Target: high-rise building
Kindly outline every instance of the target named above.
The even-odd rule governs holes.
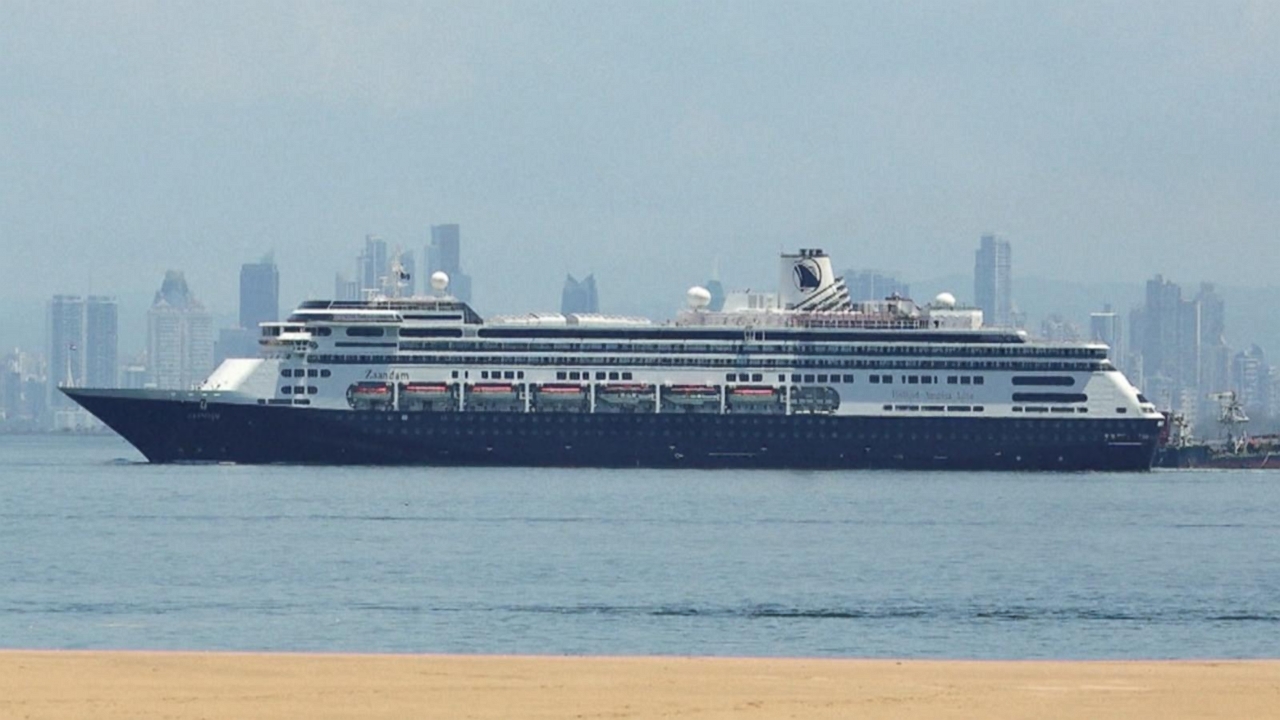
[[[981,237],[979,249],[975,252],[975,302],[984,314],[984,324],[989,326],[1006,327],[1013,325],[1013,313],[1011,275],[1011,246],[1009,242],[989,233]]]
[[[1261,418],[1268,415],[1270,411],[1271,372],[1264,351],[1255,344],[1247,351],[1236,353],[1232,363],[1232,373],[1234,377],[1234,389],[1240,402],[1249,416]]]
[[[844,271],[845,283],[849,290],[851,302],[876,302],[885,300],[894,295],[905,298],[910,297],[910,290],[908,284],[891,275],[874,270],[857,270],[849,269]]]
[[[1124,368],[1128,363],[1123,333],[1123,325],[1119,315],[1113,311],[1110,304],[1105,304],[1102,312],[1090,313],[1090,341],[1105,343],[1108,347],[1108,357],[1116,367]]]
[[[432,274],[439,271],[445,272],[450,278],[449,293],[461,301],[470,303],[472,294],[472,284],[470,276],[463,272],[461,263],[460,226],[456,224],[431,225],[431,240],[426,250],[427,273]]]
[[[56,390],[61,386],[84,387],[113,387],[117,386],[118,328],[118,307],[114,297],[57,295],[49,303],[49,337],[50,343],[47,399],[50,406],[56,408],[69,407],[73,404]]]
[[[188,389],[203,381],[214,367],[214,333],[212,317],[191,293],[182,271],[167,271],[161,288],[157,293],[148,314],[148,359],[149,383],[160,389]]]
[[[240,273],[239,314],[239,328],[256,330],[261,322],[273,322],[279,319],[279,272],[272,258],[269,254],[257,263],[249,263],[242,265]]]
[[[1230,384],[1230,352],[1225,339],[1225,305],[1211,284],[1202,284],[1195,298],[1184,298],[1181,287],[1157,274],[1146,284],[1145,305],[1131,314],[1129,338],[1132,354],[1141,358],[1141,377],[1146,394],[1160,407],[1169,408],[1200,424],[1213,419],[1218,406],[1207,398],[1209,394],[1225,390]]]
[[[588,275],[580,281],[570,274],[566,279],[562,291],[561,314],[590,314],[599,312],[599,304],[596,284],[593,273]]]
[[[364,251],[358,258],[358,266],[357,279],[361,296],[366,295],[368,290],[378,294],[384,291],[389,271],[387,244],[383,239],[376,235],[366,235]]]
[[[68,407],[75,404],[56,390],[61,386],[80,387],[84,384],[84,363],[85,305],[82,297],[69,295],[55,295],[49,303],[49,329],[48,404],[53,407]]]
[[[343,273],[336,273],[335,278],[334,300],[356,300],[360,299],[359,282],[355,280],[349,280]]]
[[[85,372],[84,381],[86,387],[110,388],[118,386],[118,305],[114,297],[90,296],[86,298],[85,308],[86,312],[84,352]]]

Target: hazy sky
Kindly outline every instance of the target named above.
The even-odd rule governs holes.
[[[196,294],[221,313],[234,313],[238,266],[273,248],[282,271],[284,303],[330,294],[335,270],[350,271],[364,235],[372,232],[420,253],[431,223],[460,222],[478,307],[493,312],[557,307],[563,273],[596,272],[606,309],[624,297],[671,295],[707,278],[717,257],[729,285],[771,283],[778,249],[825,246],[840,266],[892,268],[911,280],[971,271],[978,235],[993,229],[1014,242],[1015,275],[1138,282],[1157,270],[1184,281],[1273,284],[1280,258],[1280,4],[1153,0],[1105,2],[651,2],[511,3],[63,2],[0,0],[0,299],[92,290],[127,297],[153,293],[167,268],[184,269]]]

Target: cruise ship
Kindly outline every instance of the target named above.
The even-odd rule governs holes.
[[[1149,470],[1165,419],[1109,361],[1105,344],[1036,342],[1018,330],[983,327],[981,310],[963,308],[946,292],[924,306],[896,296],[877,302],[854,302],[822,249],[782,254],[777,293],[732,295],[715,311],[708,290],[694,286],[676,319],[666,322],[595,315],[539,314],[483,319],[469,306],[448,295],[448,277],[431,276],[432,296],[402,298],[392,291],[360,301],[306,301],[285,320],[261,325],[261,357],[226,360],[201,386],[187,390],[63,389],[65,393],[125,438],[153,463],[187,462],[834,469],[875,468],[1054,470]]]

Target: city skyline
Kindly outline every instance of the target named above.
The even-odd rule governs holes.
[[[271,247],[292,272],[280,288],[284,299],[329,295],[334,267],[349,271],[349,239],[371,233],[417,251],[430,223],[455,222],[468,228],[468,273],[486,276],[492,312],[555,306],[556,288],[531,288],[522,280],[588,268],[620,298],[678,294],[719,258],[725,274],[758,286],[758,260],[788,246],[822,246],[851,266],[899,269],[915,281],[968,265],[973,237],[990,228],[1017,240],[1020,276],[1139,283],[1150,273],[1248,286],[1275,285],[1273,267],[1257,261],[1276,241],[1280,163],[1271,125],[1278,101],[1266,91],[1277,60],[1280,14],[1260,3],[1170,7],[1146,1],[1105,7],[1030,7],[1013,2],[919,8],[851,5],[635,7],[625,14],[588,6],[353,4],[320,7],[287,3],[262,9],[249,24],[236,8],[88,7],[77,13],[39,4],[8,7],[0,31],[0,85],[10,100],[0,111],[0,180],[8,190],[0,204],[6,262],[0,269],[0,301],[43,300],[54,292],[110,292],[123,299],[150,294],[149,280],[171,267],[211,271],[199,284],[209,306],[230,306],[238,263]]]

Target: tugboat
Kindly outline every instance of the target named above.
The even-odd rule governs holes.
[[[1165,468],[1271,469],[1280,469],[1280,435],[1249,436],[1244,429],[1249,419],[1235,392],[1229,391],[1210,395],[1220,403],[1218,423],[1221,429],[1221,440],[1198,442],[1187,436],[1185,419],[1179,415],[1170,415],[1167,425],[1169,431],[1166,441],[1158,451],[1156,465]]]

